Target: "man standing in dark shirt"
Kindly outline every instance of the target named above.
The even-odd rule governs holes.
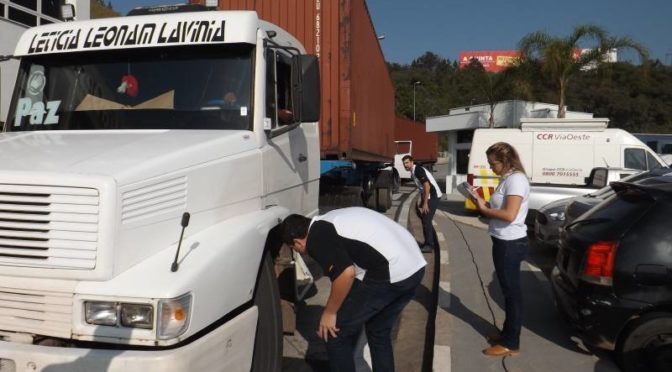
[[[352,207],[332,211],[312,219],[294,214],[287,217],[282,224],[282,240],[297,252],[309,255],[318,262],[332,282],[331,291],[320,320],[318,334],[326,343],[332,371],[355,371],[353,351],[363,327],[366,332],[374,371],[394,371],[394,361],[391,340],[392,326],[405,305],[412,299],[423,276],[426,262],[418,250],[415,239],[408,231],[387,217],[365,208]]]
[[[442,195],[439,187],[431,173],[421,166],[414,164],[414,160],[411,155],[407,155],[402,158],[404,168],[411,173],[411,177],[421,193],[421,199],[419,208],[423,227],[424,243],[421,247],[422,253],[429,253],[433,252],[436,246],[434,239],[434,230],[432,225],[432,221]]]

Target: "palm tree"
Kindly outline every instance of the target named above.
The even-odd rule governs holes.
[[[488,104],[490,113],[488,121],[488,126],[493,129],[495,120],[495,109],[498,103],[508,99],[516,99],[521,98],[528,99],[532,96],[531,91],[531,87],[523,78],[527,72],[522,67],[527,67],[515,64],[507,68],[502,72],[496,73],[486,72],[483,66],[475,57],[465,68],[464,72],[471,83],[471,86],[476,87],[474,94],[479,100]]]
[[[527,35],[518,43],[523,63],[527,61],[534,62],[540,66],[542,75],[546,76],[558,91],[559,99],[558,118],[565,118],[565,100],[567,88],[571,78],[581,71],[593,66],[597,66],[604,62],[605,54],[616,49],[633,49],[639,55],[643,62],[647,60],[648,53],[645,47],[629,38],[625,37],[620,38],[612,37],[602,28],[592,25],[582,25],[576,27],[568,37],[553,37],[542,31],[538,31]],[[580,48],[579,43],[587,40],[592,40],[597,43],[595,47],[577,56],[575,51]]]

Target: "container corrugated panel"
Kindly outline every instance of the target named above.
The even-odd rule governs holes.
[[[395,141],[401,141],[412,140],[412,156],[417,160],[423,162],[432,161],[436,161],[437,157],[438,138],[438,134],[434,132],[430,133],[426,132],[426,126],[424,123],[402,118],[396,118],[395,125]]]
[[[335,1],[313,0],[219,0],[219,10],[255,10],[260,18],[278,25],[289,32],[302,42],[308,53],[318,55],[320,59],[322,94],[322,111],[320,123],[321,158],[330,158],[377,161],[390,161],[394,154],[394,90],[375,31],[364,0],[345,0]],[[203,3],[203,0],[192,0],[191,3]]]

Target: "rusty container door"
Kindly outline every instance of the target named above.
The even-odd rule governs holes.
[[[426,125],[423,123],[403,118],[396,118],[395,125],[395,141],[412,141],[412,156],[418,161],[423,163],[430,162],[434,162],[437,160],[438,134],[434,132],[430,133],[426,132]]]
[[[320,128],[321,158],[326,159],[345,159],[367,161],[391,161],[394,154],[394,91],[378,40],[364,0],[341,0],[337,1],[313,0],[219,0],[218,8],[222,10],[255,10],[260,18],[280,26],[301,41],[308,53],[319,55],[322,93]],[[192,3],[203,3],[205,0],[191,0]]]

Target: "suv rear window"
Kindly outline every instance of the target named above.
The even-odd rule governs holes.
[[[637,189],[626,189],[609,198],[588,212],[569,226],[568,230],[584,235],[590,236],[592,241],[615,239],[621,235],[631,226],[641,218],[654,203],[653,199],[645,192]]]

